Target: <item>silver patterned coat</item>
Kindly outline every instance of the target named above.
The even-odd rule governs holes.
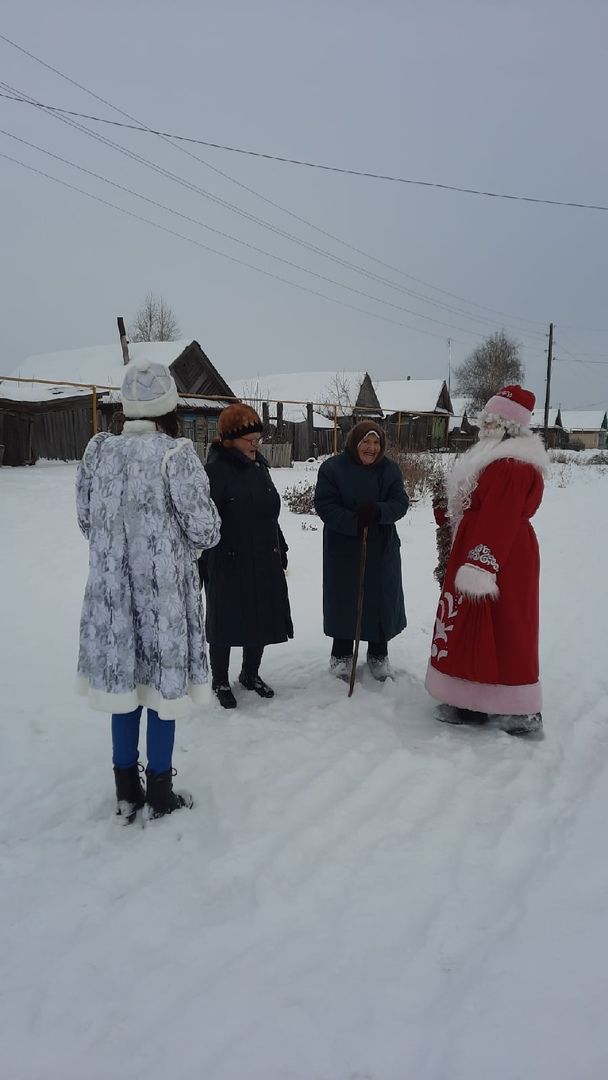
[[[162,719],[175,719],[188,714],[190,702],[201,704],[207,700],[208,671],[202,602],[196,558],[199,550],[215,546],[220,538],[220,517],[209,495],[208,477],[189,439],[174,439],[157,430],[153,420],[125,421],[123,435],[100,433],[89,442],[77,471],[76,493],[78,524],[89,541],[89,571],[81,617],[77,689],[88,696],[91,707],[114,713],[126,713],[143,704],[156,710]]]

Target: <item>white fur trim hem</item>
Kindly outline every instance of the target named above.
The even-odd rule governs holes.
[[[474,711],[496,714],[528,715],[542,711],[542,689],[540,681],[533,684],[514,685],[477,683],[447,675],[439,671],[429,662],[426,676],[425,685],[429,694],[438,701],[460,708],[470,709]]]
[[[497,599],[499,595],[499,590],[496,580],[496,574],[473,565],[466,563],[461,566],[456,573],[454,583],[457,591],[469,599]]]
[[[165,699],[155,688],[141,685],[130,691],[119,693],[110,693],[93,688],[85,676],[77,675],[76,692],[82,696],[86,696],[90,707],[95,710],[110,713],[129,713],[140,705],[154,709],[162,720],[175,720],[189,717],[193,705],[199,707],[209,704],[211,697],[208,684],[199,684],[189,683],[187,696],[174,699]]]

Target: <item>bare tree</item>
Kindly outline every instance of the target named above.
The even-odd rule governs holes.
[[[259,380],[252,379],[244,384],[240,396],[241,400],[252,407],[260,416],[262,412],[262,404],[270,404],[270,388],[267,384],[264,388]]]
[[[337,416],[350,415],[353,410],[360,387],[352,387],[350,379],[345,371],[338,371],[331,378],[321,396],[318,400],[321,404],[317,411],[333,420],[334,411],[331,406],[334,402],[337,406]]]
[[[505,385],[522,382],[524,375],[524,367],[519,354],[520,345],[503,330],[486,338],[465,360],[454,372],[457,393],[466,398],[472,412],[479,412],[489,399]]]
[[[129,332],[130,338],[133,342],[144,341],[172,341],[178,339],[180,335],[180,329],[173,311],[164,298],[149,292],[130,327]]]

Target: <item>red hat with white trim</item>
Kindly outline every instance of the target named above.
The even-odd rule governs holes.
[[[529,427],[535,405],[536,399],[534,394],[516,384],[504,387],[500,392],[492,397],[487,403],[483,412],[486,419],[496,418],[519,427]]]

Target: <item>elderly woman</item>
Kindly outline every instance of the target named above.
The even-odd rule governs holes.
[[[221,705],[230,710],[238,705],[229,681],[230,649],[238,645],[243,651],[239,682],[246,689],[266,698],[274,697],[274,691],[258,674],[265,645],[286,641],[294,635],[285,576],[288,549],[279,525],[280,498],[271,478],[268,464],[258,449],[263,428],[259,415],[246,404],[233,404],[222,411],[219,418],[219,438],[212,444],[206,465],[212,496],[221,516],[221,541],[199,563],[207,594],[207,626],[213,689]]]
[[[89,573],[82,610],[78,666],[79,686],[92,707],[112,714],[112,745],[118,815],[129,824],[147,801],[150,817],[158,817],[193,803],[190,795],[172,791],[172,758],[176,719],[188,714],[190,701],[200,705],[208,699],[208,677],[203,616],[196,560],[197,550],[219,542],[219,515],[210,499],[208,479],[190,441],[178,438],[177,389],[169,370],[161,364],[139,359],[128,364],[122,385],[122,405],[126,421],[121,435],[100,432],[89,442],[77,471],[77,509],[79,526],[89,542]],[[138,759],[140,717],[147,706],[147,749],[146,790],[142,787]]]
[[[361,421],[348,434],[344,452],[325,461],[319,471],[315,495],[315,507],[324,524],[323,553],[323,606],[325,635],[333,638],[330,667],[338,677],[348,681],[352,672],[354,638],[356,629],[359,566],[363,530],[368,529],[367,557],[365,569],[361,639],[368,642],[367,663],[374,678],[383,681],[393,676],[388,659],[388,641],[405,629],[406,621],[401,570],[400,543],[395,523],[406,514],[409,502],[399,467],[385,456],[385,435],[380,426],[371,421]]]

